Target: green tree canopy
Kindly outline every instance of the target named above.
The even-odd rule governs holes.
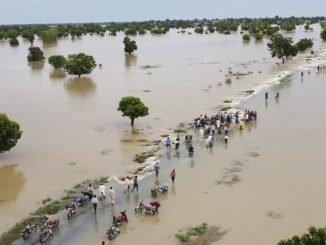
[[[250,41],[251,37],[249,34],[244,34],[242,37],[243,41],[247,42]]]
[[[140,99],[141,98],[130,96],[125,96],[127,97],[122,97],[119,104],[118,111],[120,111],[124,114],[121,116],[128,116],[131,120],[131,126],[134,126],[134,119],[141,117],[147,116],[149,113],[149,109],[145,105]]]
[[[275,33],[271,38],[268,44],[267,45],[272,57],[276,57],[283,60],[281,61],[284,63],[285,58],[290,58],[296,56],[297,52],[297,49],[295,45],[293,45],[293,42],[291,38],[285,37],[281,34],[277,33]]]
[[[29,40],[32,45],[33,43],[35,38],[34,37],[34,33],[30,30],[24,30],[22,33],[22,37]]]
[[[29,53],[27,57],[27,59],[29,62],[38,61],[43,61],[45,59],[43,51],[38,47],[30,47],[29,49]]]
[[[326,29],[324,29],[321,33],[321,37],[325,42],[326,40]]]
[[[253,34],[255,35],[254,36],[256,40],[257,41],[258,41],[262,40],[264,35],[263,34],[262,32],[257,32]]]
[[[71,75],[78,75],[79,77],[84,74],[90,74],[96,66],[96,63],[93,57],[94,56],[87,55],[83,53],[78,53],[80,54],[74,54],[68,55],[68,58],[65,64],[64,69]]]
[[[56,42],[58,37],[59,31],[55,28],[50,28],[46,30],[43,30],[41,33],[41,38],[43,42],[43,43],[48,44]]]
[[[302,52],[309,48],[310,48],[313,46],[313,42],[312,39],[308,39],[304,38],[305,39],[302,39],[296,44],[298,51]]]
[[[48,62],[53,68],[58,69],[63,68],[66,62],[66,58],[64,56],[60,55],[53,55],[48,58]]]
[[[286,240],[281,240],[279,243],[278,241],[278,245],[325,245],[326,243],[326,230],[325,228],[321,228],[317,229],[315,227],[311,227],[308,229],[309,233],[305,234],[304,234],[300,237],[298,236],[294,236],[290,239]]]
[[[135,41],[130,39],[129,37],[125,37],[123,41],[124,45],[125,45],[124,50],[125,52],[130,54],[134,52],[138,48]]]
[[[10,120],[5,114],[1,113],[0,114],[0,153],[7,151],[8,151],[13,147],[15,146],[18,140],[21,136],[22,132],[18,123],[15,122]]]
[[[17,38],[19,36],[19,32],[14,29],[10,29],[7,33],[7,37],[11,39],[13,38]]]
[[[10,46],[19,46],[19,42],[17,38],[14,38],[10,39]]]

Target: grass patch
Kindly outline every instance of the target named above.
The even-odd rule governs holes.
[[[202,235],[206,232],[207,228],[207,223],[202,223],[202,224],[195,227],[191,227],[185,230],[186,231],[181,231],[177,234],[174,236],[182,242],[187,242],[193,239],[194,238],[198,237]]]
[[[59,201],[54,201],[50,203],[42,207],[41,207],[31,214],[36,215],[41,215],[39,216],[48,215],[52,215],[58,213],[62,207]]]
[[[232,108],[230,107],[221,107],[219,110],[223,112],[226,111],[227,111]]]
[[[76,189],[81,188],[81,184],[77,184],[73,187]]]
[[[48,197],[48,198],[42,200],[42,204],[44,205],[52,200],[52,199]]]
[[[136,154],[136,155],[134,159],[134,161],[140,163],[144,163],[147,158],[149,157],[153,157],[155,155],[152,153],[142,152],[144,153]]]
[[[102,177],[99,179],[95,180],[95,184],[98,185],[102,183],[102,184],[105,183],[109,183],[109,177]]]
[[[18,223],[8,231],[2,234],[0,238],[0,245],[6,245],[11,244],[15,241],[20,237],[20,231],[25,228],[25,227],[28,223],[32,223],[35,224],[40,222],[40,218],[38,217],[30,217]]]
[[[245,90],[247,91],[243,91],[242,94],[249,95],[253,94],[255,91],[253,90]]]
[[[223,103],[231,103],[233,101],[231,100],[224,100]]]

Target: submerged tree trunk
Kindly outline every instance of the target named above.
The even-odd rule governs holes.
[[[134,124],[134,118],[131,118],[131,125],[133,128]]]

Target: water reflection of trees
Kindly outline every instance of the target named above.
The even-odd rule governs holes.
[[[35,61],[33,62],[29,62],[29,66],[30,65],[32,69],[43,69],[44,65],[45,62],[43,61]]]
[[[65,78],[66,76],[66,74],[64,70],[62,69],[55,69],[51,71],[50,74],[50,78],[52,79],[56,79]]]
[[[96,90],[96,85],[94,81],[90,78],[86,77],[81,77],[83,78],[72,78],[67,80],[64,85],[65,89],[69,94],[70,95],[74,97],[85,98],[95,94]]]
[[[128,68],[132,66],[136,66],[137,64],[137,56],[132,54],[125,54],[125,67]]]
[[[16,200],[20,192],[22,191],[26,181],[24,176],[22,172],[17,170],[15,165],[5,165],[7,166],[0,167],[0,204],[5,203],[11,202]]]

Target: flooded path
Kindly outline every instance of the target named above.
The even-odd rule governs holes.
[[[23,184],[20,190],[15,190],[6,184],[2,187],[9,190],[15,198],[0,203],[0,231],[5,230],[36,207],[38,202],[49,196],[54,199],[62,195],[63,189],[68,189],[75,184],[87,179],[92,179],[103,175],[108,176],[121,175],[138,166],[133,161],[134,154],[146,149],[139,141],[160,139],[161,134],[170,133],[172,128],[182,121],[186,121],[204,112],[211,112],[227,98],[236,99],[243,97],[240,92],[263,85],[266,80],[306,61],[304,55],[284,66],[275,66],[275,60],[271,59],[266,47],[267,40],[257,43],[243,44],[240,34],[224,35],[219,34],[205,35],[182,35],[172,31],[165,36],[158,37],[149,35],[135,38],[139,47],[136,56],[127,56],[123,55],[122,35],[115,37],[103,37],[89,36],[73,41],[69,39],[59,40],[57,44],[49,47],[43,47],[46,57],[55,54],[65,55],[76,52],[83,52],[93,55],[98,63],[104,64],[102,69],[97,68],[91,75],[80,80],[54,73],[46,63],[42,69],[34,69],[26,64],[28,43],[21,41],[20,47],[12,48],[6,42],[0,42],[0,52],[2,56],[0,63],[0,110],[19,123],[23,130],[23,135],[18,144],[12,151],[2,154],[0,158],[0,166],[16,165],[15,171],[22,172]],[[121,97],[126,95],[140,96],[150,110],[150,116],[135,121],[138,131],[134,135],[130,130],[130,122],[117,111],[117,106]],[[311,37],[316,40],[314,49],[319,50],[325,46],[319,40],[319,27],[315,26],[315,31],[308,34],[299,29],[296,34],[291,34],[296,40],[302,37]],[[235,72],[254,72],[239,79],[234,78],[231,85],[225,84],[225,75],[230,69]],[[197,161],[206,161],[204,154],[198,156],[196,163],[185,163],[180,166],[198,166]],[[146,69],[140,68],[147,65],[157,66],[157,68]],[[185,221],[196,223],[192,216]],[[193,177],[200,182],[201,175]],[[34,45],[41,45],[38,39]],[[187,190],[179,189],[183,194]],[[214,163],[215,155],[211,155]]]
[[[325,118],[323,111],[326,99],[322,94],[326,87],[325,79],[326,73],[316,74],[313,69],[309,76],[306,70],[302,80],[299,71],[269,89],[270,99],[266,104],[263,92],[240,105],[243,109],[254,108],[259,112],[257,122],[246,126],[243,132],[235,131],[228,144],[218,143],[211,149],[206,149],[204,141],[197,137],[194,143],[196,155],[190,160],[182,144],[180,151],[164,149],[160,164],[162,170],[159,177],[160,182],[170,182],[169,173],[173,167],[177,173],[175,186],[170,184],[169,192],[159,198],[162,204],[159,216],[138,216],[133,213],[133,209],[140,200],[150,201],[150,188],[156,179],[153,175],[147,176],[140,184],[140,193],[122,194],[123,187],[112,183],[118,194],[118,199],[114,210],[108,204],[100,205],[97,217],[90,211],[83,213],[62,227],[48,244],[100,244],[100,240],[106,240],[105,231],[110,226],[112,216],[125,208],[128,212],[130,223],[121,227],[121,234],[114,240],[113,244],[125,244],[129,243],[142,244],[149,240],[159,244],[173,244],[177,242],[173,235],[180,229],[206,222],[210,225],[215,225],[227,232],[217,244],[275,244],[281,239],[304,232],[309,225],[325,226],[325,217],[321,214],[326,202],[326,197],[322,194],[326,181],[323,176],[326,166],[326,158],[323,152],[323,140],[326,134],[322,129]],[[273,95],[280,92],[280,100],[274,100]]]

